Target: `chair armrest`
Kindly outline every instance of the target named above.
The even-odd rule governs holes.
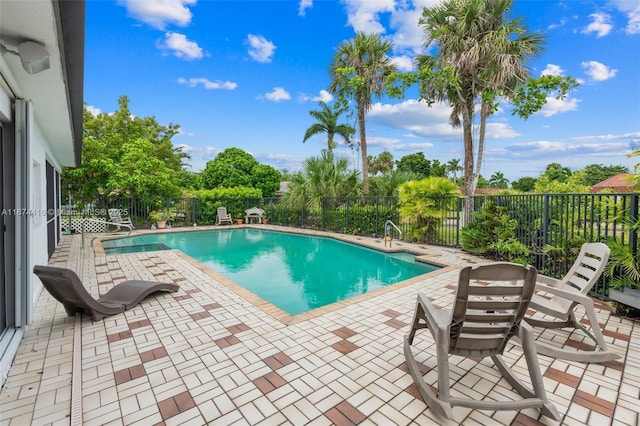
[[[429,300],[425,293],[418,293],[418,302],[422,307],[428,322],[433,325],[442,328],[448,326],[450,322],[451,316],[451,310],[447,309],[436,309],[433,305]]]
[[[548,286],[557,287],[561,284],[561,280],[555,278],[540,274],[538,274],[537,277],[536,282],[538,283],[542,283]]]
[[[572,301],[577,302],[583,303],[586,301],[592,301],[588,296],[584,295],[571,287],[561,288],[555,287],[538,282],[537,281],[535,289],[537,291],[541,291],[561,297]]]

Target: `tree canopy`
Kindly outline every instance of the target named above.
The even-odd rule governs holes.
[[[62,179],[72,184],[73,193],[84,198],[104,201],[108,196],[133,196],[142,197],[151,195],[176,196],[180,194],[180,179],[184,159],[190,157],[180,149],[172,145],[171,138],[178,133],[179,126],[171,123],[165,126],[159,124],[154,117],[138,117],[133,115],[129,109],[129,100],[125,95],[118,98],[119,110],[109,114],[103,113],[93,116],[85,106],[83,113],[84,125],[82,163],[79,168],[63,168]]]
[[[418,174],[424,177],[429,177],[431,174],[431,162],[427,159],[425,157],[423,152],[417,152],[417,153],[406,155],[396,162],[396,166],[399,171],[410,172]]]
[[[374,176],[379,173],[383,175],[388,173],[393,170],[394,164],[393,156],[389,151],[384,151],[377,156],[368,156],[369,168],[369,172],[370,176]]]
[[[264,197],[273,197],[279,188],[281,173],[271,166],[259,163],[252,155],[236,147],[226,149],[217,155],[214,159],[207,162],[205,169],[201,172],[202,184],[204,189],[243,187],[256,188],[261,190]]]
[[[584,167],[585,174],[582,183],[586,185],[591,186],[595,185],[609,178],[622,173],[629,173],[628,167],[619,165],[615,165],[605,166],[601,164],[591,164]]]

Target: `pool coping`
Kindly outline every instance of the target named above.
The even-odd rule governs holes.
[[[295,234],[331,238],[345,243],[354,244],[386,253],[408,252],[416,256],[416,261],[432,264],[439,267],[439,269],[390,285],[320,307],[295,315],[291,315],[259,296],[212,269],[208,266],[177,249],[165,250],[174,253],[181,258],[229,289],[255,307],[284,325],[289,325],[309,320],[346,307],[355,303],[361,302],[416,283],[425,279],[437,276],[459,268],[458,266],[447,264],[432,257],[425,253],[428,249],[412,243],[396,242],[396,249],[391,244],[388,248],[383,238],[349,235],[324,231],[296,228],[285,228],[275,225],[247,225],[209,226],[201,226],[189,228],[172,228],[168,230],[139,230],[127,235],[105,237],[97,237],[91,242],[96,256],[125,256],[134,255],[136,253],[106,254],[102,245],[102,241],[154,233],[167,233],[221,230],[241,227]]]

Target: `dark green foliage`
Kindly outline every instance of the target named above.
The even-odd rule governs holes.
[[[217,155],[215,159],[207,162],[205,169],[201,173],[203,188],[207,189],[243,187],[253,187],[261,190],[264,196],[273,196],[279,187],[281,175],[276,169],[268,165],[261,164],[250,154],[238,148],[228,148]]]
[[[609,284],[609,288],[620,289],[626,287],[634,289],[640,289],[640,253],[634,254],[629,245],[622,243],[618,238],[608,238],[607,244],[611,250],[610,259],[604,274],[612,278]]]
[[[215,223],[216,215],[218,207],[226,207],[233,219],[244,218],[244,211],[249,208],[254,207],[261,207],[263,200],[260,190],[248,187],[236,187],[232,188],[221,188],[210,190],[204,190],[194,191],[193,196],[197,214],[196,219],[196,223],[201,224],[208,224]]]
[[[419,153],[410,154],[403,157],[395,163],[398,171],[411,172],[417,174],[419,174],[422,178],[431,176],[431,162],[427,159],[425,157],[423,152],[417,152]]]
[[[581,169],[585,172],[581,182],[585,185],[592,186],[618,174],[625,173],[629,173],[629,170],[626,166],[616,165],[605,166],[601,164],[591,164]]]
[[[536,178],[530,177],[523,177],[517,180],[516,180],[511,183],[512,189],[523,192],[532,192],[535,188]]]
[[[392,170],[392,171],[381,176],[375,176],[370,179],[370,194],[374,196],[381,196],[383,197],[398,196],[398,189],[401,184],[414,180],[418,180],[423,179],[421,175],[412,172],[408,172],[397,170]]]
[[[174,124],[160,125],[154,117],[138,117],[129,110],[129,100],[125,95],[118,98],[119,110],[112,113],[101,113],[95,116],[85,107],[83,113],[83,135],[82,162],[78,168],[63,168],[62,181],[72,184],[73,198],[85,198],[95,200],[102,204],[106,203],[110,198],[131,197],[176,196],[180,194],[180,176],[184,160],[189,157],[182,149],[174,147],[171,140],[179,131],[179,126]]]
[[[384,224],[387,220],[391,220],[398,224],[399,218],[397,203],[392,203],[378,202],[375,197],[360,197],[362,198],[342,199],[336,199],[326,200],[324,214],[324,223],[317,223],[316,228],[331,231],[349,234],[372,235],[384,235]]]
[[[516,237],[517,221],[508,214],[506,207],[499,206],[492,200],[487,200],[481,211],[474,213],[472,222],[461,230],[461,243],[463,249],[470,252],[508,261],[525,264],[530,263],[531,253],[529,247],[518,241]]]

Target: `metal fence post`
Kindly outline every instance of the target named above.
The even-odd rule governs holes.
[[[543,197],[542,228],[542,248],[544,253],[544,248],[548,242],[548,230],[549,232],[548,224],[550,215],[549,214],[549,195],[544,193]],[[547,263],[546,256],[543,255],[541,258],[541,264],[540,268],[545,268]]]
[[[639,218],[639,194],[632,194],[631,196],[630,203],[629,220],[632,225],[629,231],[629,245],[634,257],[638,256],[637,226]]]

